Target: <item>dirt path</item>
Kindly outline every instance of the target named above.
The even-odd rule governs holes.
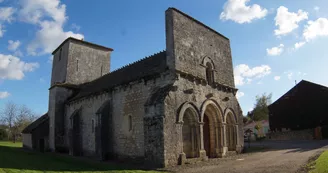
[[[301,166],[305,164],[311,156],[315,155],[319,152],[327,149],[328,141],[290,141],[286,142],[280,141],[282,142],[265,142],[261,144],[252,144],[255,145],[263,145],[272,149],[272,150],[250,154],[244,154],[224,159],[212,159],[208,162],[201,162],[196,164],[180,166],[172,169],[171,171],[177,172],[190,173],[217,173],[222,172],[237,173],[241,172],[246,173],[285,173],[297,172]]]

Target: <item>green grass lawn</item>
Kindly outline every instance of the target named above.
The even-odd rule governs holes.
[[[154,173],[157,171],[147,171],[137,170],[129,166],[121,164],[98,162],[86,159],[74,158],[68,156],[64,156],[52,153],[42,153],[29,151],[21,149],[22,143],[4,142],[0,141],[0,173],[34,173],[45,172],[49,173],[51,172],[55,173],[60,172],[68,173],[73,172],[86,173],[90,172],[119,173]]]
[[[313,170],[309,171],[312,173],[327,173],[328,171],[328,150],[324,152],[320,155],[318,159],[314,161]]]

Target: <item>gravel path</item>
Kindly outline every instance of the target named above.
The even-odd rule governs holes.
[[[271,149],[267,151],[260,152],[249,154],[243,154],[223,159],[210,159],[209,162],[201,162],[194,164],[179,166],[171,169],[168,171],[187,173],[223,173],[227,172],[232,173],[241,173],[239,172],[248,173],[282,173],[286,172],[287,173],[296,172],[300,169],[302,165],[306,164],[309,158],[328,148],[328,141],[281,141],[273,142],[267,141],[269,142],[257,143],[251,145],[256,146],[261,146],[270,147]]]

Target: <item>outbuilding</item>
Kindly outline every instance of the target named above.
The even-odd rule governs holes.
[[[42,152],[46,150],[48,147],[49,124],[49,118],[47,113],[46,113],[28,126],[22,131],[22,137],[23,147],[25,148],[37,150]]]

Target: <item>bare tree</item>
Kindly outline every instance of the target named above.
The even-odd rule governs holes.
[[[17,105],[12,102],[7,102],[4,109],[2,113],[2,121],[3,121],[6,126],[7,124],[9,131],[8,138],[8,140],[11,136],[15,143],[15,134],[13,133],[14,131],[15,122],[17,117]]]
[[[12,102],[8,102],[5,106],[4,110],[2,112],[2,118],[1,118],[4,124],[8,127],[9,131],[8,139],[11,138],[15,143],[18,135],[19,136],[21,132],[21,131],[36,119],[36,116],[31,109],[30,109],[24,105],[20,106],[17,105]]]

